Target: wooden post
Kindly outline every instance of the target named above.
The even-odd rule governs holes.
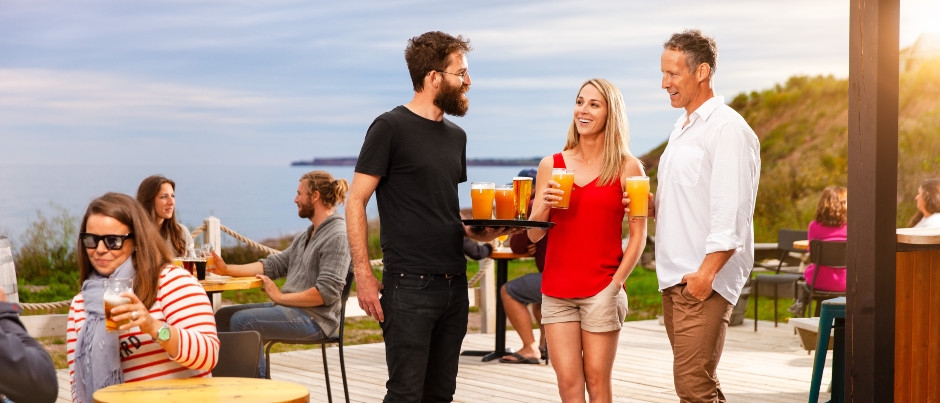
[[[847,254],[848,258],[845,376],[846,402],[893,402],[894,383],[896,236],[895,232],[897,192],[899,55],[899,0],[850,0],[850,34],[848,140],[848,190],[852,211],[848,218]]]
[[[7,302],[15,303],[19,303],[18,296],[17,280],[14,263],[12,255],[11,244],[8,238],[4,237],[0,237],[0,292],[5,292]]]
[[[220,219],[214,216],[210,216],[204,219],[205,230],[203,233],[203,244],[212,244],[214,249],[217,254],[221,253],[221,232],[220,228],[221,226]]]
[[[495,333],[496,319],[496,301],[498,290],[496,290],[495,267],[494,259],[488,258],[479,260],[479,270],[485,273],[480,281],[481,298],[478,302],[481,321],[481,333]]]
[[[213,249],[215,253],[221,255],[221,226],[220,219],[213,216],[208,216],[204,221],[205,229],[203,233],[203,243],[213,245]],[[212,304],[216,311],[221,307],[222,298],[221,297],[221,293],[214,293],[212,296]]]

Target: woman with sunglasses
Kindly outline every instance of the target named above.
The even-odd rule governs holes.
[[[219,343],[212,309],[203,289],[189,272],[171,264],[170,251],[140,204],[129,196],[117,193],[107,193],[91,202],[81,222],[77,248],[80,272],[81,291],[72,301],[68,317],[67,334],[67,356],[73,402],[91,403],[93,392],[110,385],[149,379],[208,377],[218,358]],[[112,278],[133,279],[133,291],[120,294],[131,302],[111,309],[112,319],[120,324],[120,333],[106,331],[103,295],[105,281]]]
[[[161,236],[167,243],[173,256],[184,256],[188,246],[193,245],[194,241],[190,232],[184,225],[178,223],[175,214],[175,182],[161,175],[153,175],[143,180],[139,185],[136,197],[156,226]]]

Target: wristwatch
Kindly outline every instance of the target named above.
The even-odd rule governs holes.
[[[164,343],[170,340],[171,334],[169,325],[165,322],[163,322],[162,326],[159,330],[157,334],[156,341],[159,343]]]

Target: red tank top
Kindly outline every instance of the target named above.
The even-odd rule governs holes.
[[[621,244],[622,223],[624,215],[624,207],[622,203],[622,189],[618,179],[603,187],[597,186],[597,178],[583,187],[574,184],[568,209],[551,209],[549,219],[557,224],[549,230],[550,236],[548,240],[542,284],[542,293],[557,298],[580,298],[594,296],[608,285],[621,262],[623,252]],[[554,168],[566,168],[562,154],[554,154]]]

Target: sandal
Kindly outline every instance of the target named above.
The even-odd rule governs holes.
[[[539,347],[539,349],[541,353],[541,359],[544,360],[546,365],[550,364],[549,363],[549,355],[548,351],[547,346],[542,346],[544,347]]]
[[[513,353],[508,356],[513,357],[513,359],[500,358],[499,361],[500,363],[515,364],[540,364],[540,359],[536,358],[530,358],[522,356],[517,353]]]

